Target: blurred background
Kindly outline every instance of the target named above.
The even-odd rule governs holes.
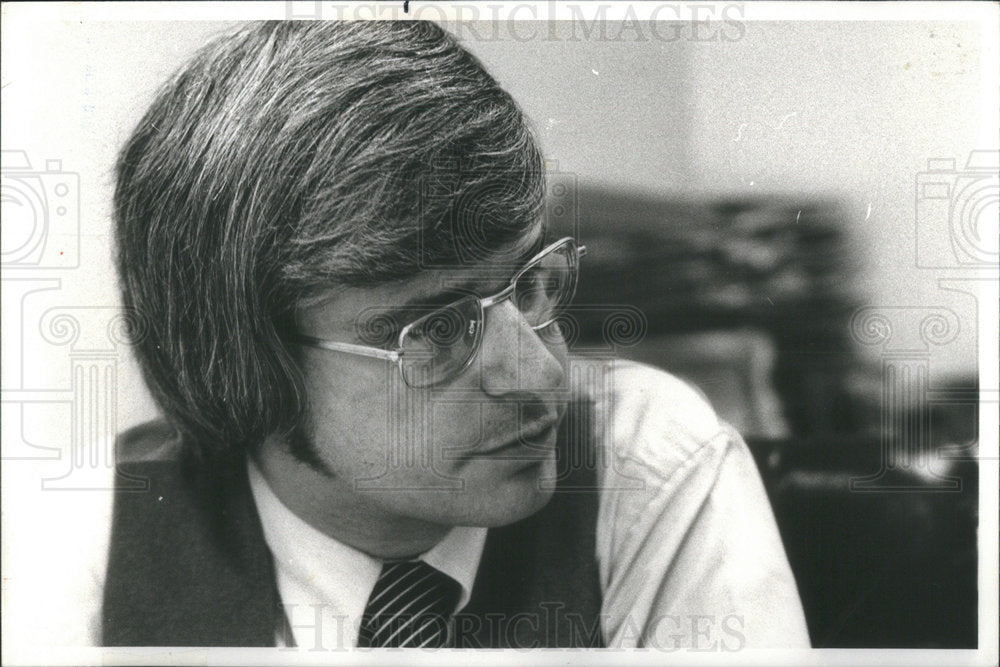
[[[996,115],[981,112],[985,70],[994,71],[976,22],[729,23],[716,26],[552,23],[450,24],[532,118],[550,164],[548,216],[553,227],[570,231],[588,246],[569,341],[577,354],[627,357],[658,365],[689,380],[745,435],[761,469],[803,598],[815,647],[975,647],[977,634],[978,364],[979,334],[979,278],[997,274],[997,166]],[[111,435],[157,414],[124,344],[111,258],[110,213],[112,169],[117,151],[161,84],[197,47],[233,23],[10,21],[6,11],[3,26],[3,476],[6,535],[33,519],[7,513],[8,500],[46,490],[103,488],[85,470],[112,466]],[[5,569],[31,555],[9,553],[5,541]]]

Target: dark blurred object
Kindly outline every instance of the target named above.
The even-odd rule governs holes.
[[[621,305],[635,306],[645,315],[648,337],[716,331],[754,330],[765,333],[774,348],[774,365],[769,378],[781,398],[784,420],[796,436],[859,431],[872,417],[855,399],[851,370],[858,367],[846,324],[860,303],[852,290],[852,278],[857,269],[846,247],[839,208],[832,202],[808,202],[770,198],[705,202],[647,197],[596,189],[579,190],[579,237],[589,248],[577,291],[579,338],[583,343],[605,341],[604,316]],[[642,342],[637,343],[636,354],[644,357]],[[603,305],[605,310],[584,306]]]
[[[729,201],[672,200],[597,189],[579,190],[577,229],[555,227],[554,234],[576,232],[589,251],[582,267],[576,301],[565,327],[573,352],[626,357],[661,366],[700,387],[723,418],[735,424],[746,437],[761,470],[803,600],[812,639],[816,647],[976,647],[977,635],[977,547],[978,470],[975,454],[978,388],[974,378],[952,387],[936,386],[937,395],[919,395],[915,404],[883,404],[884,369],[858,356],[850,325],[861,304],[853,289],[858,271],[844,237],[842,216],[837,203],[774,197]]]
[[[796,441],[749,440],[769,495],[805,609],[814,648],[977,648],[977,580],[978,472],[974,446],[938,449],[917,461],[889,471],[883,479],[917,488],[931,477],[946,477],[960,482],[958,490],[936,492],[854,491],[851,484],[880,471],[880,441],[860,438],[821,438]]]

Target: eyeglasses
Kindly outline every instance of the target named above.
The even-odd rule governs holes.
[[[412,388],[427,388],[450,380],[462,373],[474,360],[482,344],[485,310],[510,299],[518,309],[532,330],[538,331],[551,325],[573,298],[577,283],[579,258],[586,254],[586,246],[578,246],[572,237],[565,237],[544,248],[513,276],[508,286],[496,294],[482,298],[470,294],[415,320],[401,329],[394,350],[333,341],[302,335],[297,336],[297,342],[306,346],[386,360],[397,364],[405,383]]]

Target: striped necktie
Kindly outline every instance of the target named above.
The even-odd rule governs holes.
[[[358,647],[444,647],[449,639],[448,622],[459,599],[460,585],[455,580],[420,560],[385,564],[370,596],[362,620],[358,642]]]

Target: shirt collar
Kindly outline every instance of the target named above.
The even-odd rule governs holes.
[[[252,459],[248,457],[248,472],[251,490],[258,510],[265,539],[279,569],[293,579],[319,603],[331,604],[353,618],[360,618],[382,567],[381,561],[339,541],[314,528],[285,506],[275,494]],[[485,542],[487,528],[458,526],[454,528],[436,545],[418,558],[456,580],[462,587],[457,611],[463,608],[469,601]]]

